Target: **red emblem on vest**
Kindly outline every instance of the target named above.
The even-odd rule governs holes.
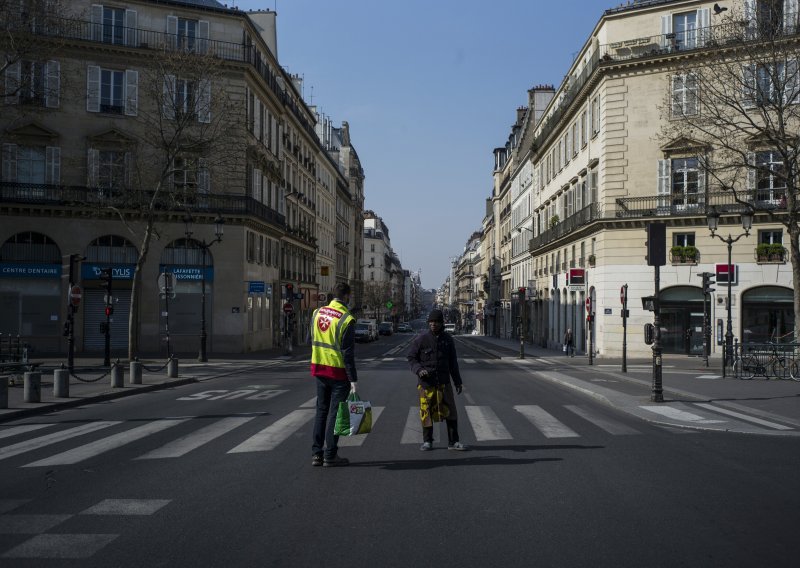
[[[331,320],[328,316],[320,314],[317,319],[318,321],[318,326],[321,331],[324,332],[328,330],[331,324]]]

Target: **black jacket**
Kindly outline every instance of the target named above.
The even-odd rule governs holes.
[[[419,371],[423,369],[428,370],[428,376],[423,379],[419,378],[419,384],[425,387],[430,387],[440,384],[449,384],[451,376],[455,385],[462,385],[458,364],[455,343],[451,335],[443,331],[437,337],[430,331],[419,334],[414,338],[407,355],[407,359],[413,372],[419,377]]]

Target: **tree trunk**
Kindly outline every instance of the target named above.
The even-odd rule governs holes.
[[[130,306],[128,354],[129,360],[133,360],[138,354],[139,309],[139,299],[141,292],[141,271],[147,259],[149,248],[153,232],[154,220],[151,214],[148,218],[141,249],[134,272]]]

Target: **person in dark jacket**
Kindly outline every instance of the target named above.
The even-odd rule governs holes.
[[[457,412],[451,379],[455,385],[455,390],[460,396],[463,386],[458,365],[455,343],[451,335],[444,331],[444,318],[441,310],[433,309],[428,317],[429,331],[420,333],[415,337],[407,354],[407,359],[412,370],[418,378],[418,388],[420,403],[420,415],[423,431],[423,443],[420,449],[425,452],[431,450],[433,442],[433,422],[447,421],[448,449],[462,451],[469,449],[458,440]]]

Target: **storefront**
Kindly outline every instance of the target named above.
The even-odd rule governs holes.
[[[742,296],[742,328],[741,339],[743,343],[757,343],[771,341],[792,342],[795,325],[793,307],[793,291],[789,288],[777,286],[760,286],[746,291]]]
[[[703,356],[703,319],[704,307],[702,290],[698,287],[684,286],[676,286],[660,291],[661,346],[664,353],[692,355]]]
[[[104,326],[107,320],[105,309],[108,303],[114,309],[108,320],[110,327],[110,349],[118,353],[125,352],[128,346],[131,288],[135,268],[134,264],[103,264],[84,262],[81,266],[81,276],[84,289],[83,314],[83,350],[88,353],[102,352],[105,347],[105,335]],[[111,268],[112,280],[112,290],[111,299],[107,302],[107,283],[101,279],[101,270]]]

